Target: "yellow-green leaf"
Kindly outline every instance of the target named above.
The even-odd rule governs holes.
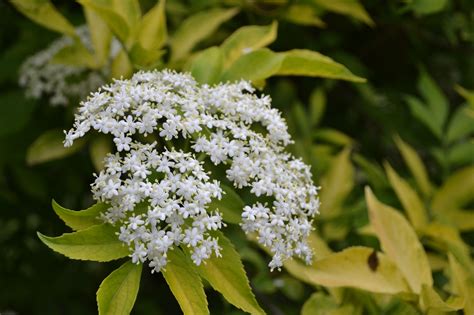
[[[138,26],[137,31],[137,41],[144,49],[149,50],[159,50],[163,46],[167,39],[167,31],[165,9],[165,0],[159,0],[159,2],[150,10],[144,15]]]
[[[449,108],[449,103],[442,91],[436,83],[426,71],[422,69],[420,75],[418,82],[418,88],[420,92],[425,100],[428,106],[429,110],[431,114],[430,119],[435,122],[437,127],[441,129],[443,128],[448,114]]]
[[[13,5],[23,14],[35,22],[51,30],[68,35],[72,37],[77,37],[74,26],[54,7],[50,0],[10,0]]]
[[[463,97],[464,97],[471,107],[472,108],[474,108],[474,91],[468,90],[462,87],[462,86],[457,85],[456,84],[455,89],[458,93],[460,95]]]
[[[111,9],[123,18],[127,24],[130,30],[133,30],[137,26],[140,21],[141,17],[141,10],[139,0],[105,0],[111,4]]]
[[[434,214],[438,220],[444,223],[451,225],[455,227],[461,231],[469,231],[474,230],[474,209],[468,210],[464,210],[460,209],[450,208],[449,211],[438,212]]]
[[[214,289],[222,294],[227,301],[233,305],[251,314],[266,314],[258,304],[253,294],[239,254],[234,248],[232,244],[221,232],[216,233],[221,247],[221,253],[222,257],[217,257],[213,256],[207,260],[197,268],[202,277],[207,280]]]
[[[313,139],[316,140],[329,143],[336,145],[343,146],[348,146],[352,145],[354,141],[353,139],[342,132],[338,130],[330,128],[322,128],[315,130],[313,133]]]
[[[227,9],[214,8],[206,11],[200,12],[186,19],[180,26],[171,38],[171,42],[170,42],[172,54],[171,59],[175,61],[180,59],[187,55],[197,43],[211,35],[221,24],[230,19],[239,11],[235,8]]]
[[[421,229],[428,223],[428,219],[426,210],[422,201],[419,197],[416,191],[414,191],[408,183],[402,179],[388,163],[385,163],[385,169],[389,180],[392,186],[396,193],[398,198],[401,202],[407,214],[410,221],[416,229]]]
[[[307,266],[294,260],[287,261],[284,265],[288,272],[302,281],[315,285],[320,285],[328,287],[352,287],[373,292],[393,294],[403,292],[409,292],[410,290],[403,276],[394,263],[384,254],[379,252],[374,254],[374,249],[366,247],[350,247],[340,252],[328,255],[321,259],[315,260],[311,266]],[[376,265],[369,266],[369,257],[375,254]]]
[[[267,26],[256,26],[254,25],[241,27],[228,37],[220,46],[224,55],[224,69],[230,65],[242,55],[266,46],[273,42],[277,36],[277,23],[275,20],[273,23]]]
[[[189,257],[185,256],[179,248],[176,248],[171,251],[168,251],[167,256],[168,261],[166,266],[162,273],[172,292],[179,304],[184,315],[194,315],[209,314],[206,297],[201,279],[195,269],[195,267]]]
[[[324,114],[326,106],[326,96],[324,90],[320,88],[316,88],[318,89],[314,89],[310,96],[309,104],[310,106],[310,121],[311,125],[313,128],[318,125],[322,118]]]
[[[104,203],[97,203],[90,207],[84,210],[77,211],[68,209],[61,206],[55,201],[53,199],[52,204],[53,209],[58,216],[70,227],[74,230],[80,230],[85,229],[89,227],[103,223],[100,219],[100,214],[105,211],[109,207]]]
[[[351,150],[347,148],[339,153],[331,162],[330,167],[321,180],[321,187],[323,187],[320,192],[320,196],[321,206],[320,210],[322,218],[330,218],[338,215],[342,204],[351,191],[354,185],[354,168],[350,159]]]
[[[346,67],[341,64],[336,62],[330,58],[314,51],[301,49],[296,49],[288,51],[279,54],[284,57],[280,67],[275,75],[292,75],[316,77],[345,80],[355,82],[365,82],[366,80],[351,73]]]
[[[451,271],[451,277],[452,289],[458,294],[465,299],[464,314],[474,314],[474,299],[471,297],[474,297],[474,276],[467,273],[465,268],[459,263],[453,255],[449,253],[448,255],[449,263]]]
[[[26,157],[26,161],[28,165],[34,165],[65,157],[69,156],[73,154],[81,149],[85,143],[84,139],[77,139],[71,147],[64,147],[63,140],[64,142],[64,134],[61,130],[53,129],[54,130],[49,130],[44,133],[33,142],[28,149]]]
[[[426,254],[415,232],[403,215],[396,210],[378,201],[370,189],[366,187],[365,194],[369,212],[369,219],[380,241],[383,250],[396,264],[407,281],[412,291],[419,294],[423,284],[432,285],[433,281],[429,264]]]
[[[84,11],[87,23],[91,38],[92,44],[94,48],[95,58],[97,66],[102,67],[106,62],[110,54],[110,49],[112,34],[109,28],[103,19],[95,12],[91,9],[84,7]]]
[[[221,79],[223,81],[234,81],[242,79],[252,81],[257,81],[264,80],[277,72],[281,65],[283,59],[283,55],[275,53],[268,49],[262,48],[243,55],[236,61],[232,65],[223,75]]]
[[[119,79],[120,78],[127,78],[131,76],[133,72],[133,65],[132,65],[126,52],[122,50],[121,50],[113,60],[112,62],[111,69],[111,77]]]
[[[222,52],[220,48],[214,46],[198,53],[198,54],[193,61],[190,68],[191,73],[196,80],[201,83],[213,84],[218,83],[220,77],[222,72],[223,66],[223,56]]]
[[[351,304],[345,303],[345,305],[341,306],[331,297],[320,292],[315,292],[305,303],[301,311],[301,315],[350,315],[354,314],[354,309]]]
[[[432,185],[430,181],[428,176],[427,171],[422,161],[414,149],[406,143],[397,135],[394,140],[402,156],[410,171],[414,177],[418,187],[425,197],[429,197],[432,192]]]
[[[420,296],[420,300],[421,308],[426,311],[450,312],[458,310],[464,307],[465,301],[463,297],[458,297],[454,296],[449,298],[445,301],[443,301],[439,294],[435,291],[433,287],[423,284]]]
[[[77,67],[86,67],[94,69],[98,67],[94,56],[84,45],[80,40],[77,40],[71,45],[66,46],[58,51],[52,58],[51,63],[57,63]]]
[[[448,212],[452,209],[459,209],[474,199],[474,166],[470,166],[459,170],[449,177],[435,194],[434,194],[432,202],[432,208],[434,211],[439,213]]]
[[[43,243],[53,250],[66,256],[72,259],[97,261],[102,262],[114,260],[127,256],[130,250],[125,246],[123,242],[119,240],[117,235],[115,234],[117,230],[108,224],[102,224],[93,226],[73,233],[66,233],[57,237],[48,237],[38,232],[38,236]]]
[[[142,264],[137,265],[132,263],[130,260],[121,266],[104,279],[97,292],[97,300],[99,315],[129,315],[134,305],[139,290],[142,267]]]
[[[283,13],[283,18],[293,23],[308,26],[324,27],[326,25],[324,21],[318,16],[318,12],[314,10],[313,6],[306,4],[296,4],[296,3],[289,6]]]
[[[312,0],[312,2],[325,9],[329,11],[344,15],[350,16],[367,24],[373,27],[374,23],[373,21],[363,6],[359,2],[358,0]]]
[[[123,44],[125,44],[131,32],[130,28],[123,16],[122,16],[114,10],[112,0],[105,1],[83,0],[77,0],[82,6],[95,12],[106,23],[109,28],[117,37]]]

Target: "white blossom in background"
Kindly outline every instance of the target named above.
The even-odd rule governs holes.
[[[223,225],[220,212],[212,212],[208,207],[213,198],[220,199],[222,191],[217,180],[212,180],[195,154],[207,156],[212,164],[224,164],[227,179],[237,188],[248,188],[256,196],[268,200],[245,206],[242,210],[242,229],[257,236],[258,241],[272,252],[271,269],[280,268],[286,259],[296,256],[310,263],[313,254],[306,241],[312,229],[312,221],[319,208],[317,189],[312,182],[309,166],[285,152],[285,146],[291,143],[286,124],[278,111],[270,107],[271,99],[267,96],[258,97],[249,83],[244,81],[232,84],[200,85],[189,75],[166,71],[138,72],[129,80],[117,80],[93,93],[79,108],[73,128],[66,134],[65,146],[92,130],[112,135],[118,152],[107,157],[104,170],[98,175],[92,186],[94,198],[111,205],[104,217],[107,222],[120,225],[120,239],[129,245],[135,262],[148,262],[158,272],[166,263],[166,251],[181,244],[191,248],[193,261],[198,265],[213,253],[219,256],[219,247],[216,239],[210,236],[210,231],[220,229]],[[159,152],[156,144],[146,144],[137,140],[139,135],[153,134],[172,144],[179,138],[189,141],[192,152],[183,152],[172,148]]]
[[[53,58],[59,51],[68,46],[72,45],[74,41],[71,37],[63,36],[53,42],[50,46],[30,57],[21,65],[19,76],[19,85],[25,88],[27,96],[36,99],[43,97],[48,97],[50,104],[54,106],[61,105],[68,105],[71,98],[84,99],[90,92],[95,90],[105,83],[105,79],[109,77],[110,67],[105,67],[99,70],[92,70],[85,67],[68,65],[51,62]],[[90,35],[87,28],[84,24],[76,29],[78,36],[84,45],[91,51],[93,50]],[[113,40],[112,44],[111,55],[117,54],[117,42]]]

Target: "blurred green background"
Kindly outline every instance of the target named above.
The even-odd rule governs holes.
[[[337,251],[352,245],[378,246],[377,239],[357,232],[369,222],[363,192],[364,185],[372,185],[381,200],[396,207],[402,206],[388,182],[381,164],[386,161],[412,184],[413,178],[394,142],[396,134],[417,151],[423,162],[434,187],[440,187],[456,171],[474,166],[474,122],[467,90],[474,90],[474,2],[470,0],[360,1],[371,20],[349,13],[344,15],[319,5],[313,14],[324,22],[324,26],[308,25],[304,9],[288,16],[291,5],[312,5],[312,1],[190,1],[168,0],[166,9],[170,36],[187,16],[216,7],[237,5],[241,11],[200,44],[199,49],[220,43],[233,31],[244,25],[268,25],[273,20],[279,21],[278,38],[269,47],[276,52],[302,48],[318,51],[345,65],[355,74],[367,79],[367,83],[361,84],[317,78],[275,77],[268,79],[263,92],[272,96],[274,106],[283,112],[296,143],[291,150],[312,165],[316,181],[325,189],[323,178],[340,188],[348,184],[337,216],[317,218],[316,224],[323,237],[333,250]],[[24,17],[7,0],[0,3],[0,173],[0,313],[12,311],[18,314],[96,314],[95,292],[100,283],[119,263],[103,264],[70,260],[51,251],[37,239],[36,230],[51,236],[65,232],[63,225],[51,209],[51,198],[72,209],[83,209],[92,203],[89,189],[94,168],[86,148],[64,158],[35,165],[25,163],[28,149],[38,136],[50,129],[70,129],[76,104],[66,107],[51,107],[47,98],[29,100],[18,84],[19,67],[27,57],[48,46],[58,35],[41,27]],[[261,272],[257,265],[266,256],[257,249],[238,244],[258,301],[269,314],[299,314],[304,303],[315,289],[294,279],[285,272]],[[179,307],[161,276],[145,273],[133,314],[180,314]],[[362,314],[400,314],[392,306],[382,307],[362,291],[355,290],[350,293],[363,303]],[[84,23],[81,5],[71,1],[52,1],[76,26]],[[240,314],[214,291],[207,290],[211,314]],[[447,104],[446,118],[434,127],[429,123],[437,113],[420,114],[415,108],[416,101],[434,109],[439,103]],[[471,258],[474,238],[472,227],[462,228],[453,223]],[[347,165],[340,161],[344,148],[351,148],[350,172],[344,172]],[[449,279],[441,272],[433,277],[440,289]],[[470,198],[462,205],[463,209],[473,209],[474,189]],[[155,1],[141,1],[142,8],[150,8]],[[461,109],[470,112],[463,118],[456,118]],[[461,132],[449,130],[463,125]],[[470,210],[467,220],[474,219]]]

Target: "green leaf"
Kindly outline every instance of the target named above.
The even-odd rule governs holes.
[[[186,19],[180,26],[171,38],[170,44],[172,53],[171,60],[174,61],[181,59],[187,55],[192,50],[195,45],[212,34],[220,25],[230,19],[237,14],[238,10],[237,8],[225,9],[216,8],[200,12]]]
[[[99,315],[129,315],[135,303],[139,288],[142,269],[142,264],[134,264],[130,261],[127,261],[103,280],[97,292],[97,300]]]
[[[125,246],[123,242],[118,239],[115,228],[108,224],[102,224],[93,226],[73,233],[66,233],[57,237],[48,237],[38,232],[38,236],[43,243],[53,250],[66,256],[72,259],[96,261],[103,262],[118,259],[129,255],[129,249]]]
[[[97,66],[100,67],[104,66],[107,61],[109,56],[112,34],[108,26],[97,13],[90,9],[84,6],[84,12],[86,19],[91,38],[92,44],[94,48],[95,58]]]
[[[82,230],[92,226],[101,224],[103,222],[99,217],[101,213],[105,211],[108,207],[108,205],[104,203],[97,203],[90,207],[84,210],[77,211],[68,209],[61,206],[55,201],[53,199],[52,204],[53,209],[58,216],[64,221],[66,225],[70,227],[74,230]]]
[[[458,85],[456,85],[455,88],[456,92],[460,95],[467,101],[471,108],[474,108],[474,91],[468,90]]]
[[[35,22],[42,26],[54,31],[68,35],[72,37],[77,37],[76,32],[74,27],[54,6],[49,0],[10,0],[13,5],[23,14]]]
[[[442,136],[442,126],[433,118],[433,114],[427,106],[421,102],[417,97],[407,96],[405,99],[410,108],[412,115],[422,123],[440,140]]]
[[[313,133],[313,139],[319,141],[330,143],[335,145],[344,146],[349,146],[353,144],[354,140],[342,132],[335,129],[329,128],[322,128],[315,130]]]
[[[186,257],[179,248],[176,248],[171,251],[168,251],[167,256],[168,261],[166,267],[162,272],[162,273],[172,292],[179,304],[184,315],[203,314],[209,314],[206,297],[201,279],[195,269],[195,267],[189,257]]]
[[[474,137],[466,142],[463,142],[452,146],[449,150],[447,160],[451,166],[459,166],[467,164],[474,165]]]
[[[355,154],[353,157],[354,161],[363,171],[363,172],[370,184],[376,188],[384,188],[390,186],[380,165],[375,162],[369,160],[359,154]]]
[[[220,184],[223,194],[221,200],[215,199],[210,203],[209,208],[213,210],[217,210],[222,213],[223,220],[229,223],[236,224],[241,224],[241,214],[245,204],[238,194],[234,190],[233,188],[223,184]]]
[[[105,136],[99,136],[94,138],[93,138],[90,144],[89,149],[90,157],[96,171],[99,172],[104,168],[104,160],[107,155],[113,151],[111,140]]]
[[[429,179],[427,171],[422,161],[414,149],[406,143],[397,135],[394,140],[403,158],[414,178],[418,186],[418,187],[425,197],[429,197],[432,192],[432,185]]]
[[[340,79],[355,82],[365,82],[366,80],[351,73],[346,67],[341,64],[336,62],[330,58],[314,51],[301,49],[295,49],[286,52],[278,53],[284,57],[281,64],[281,65],[276,74],[279,75],[292,75],[316,77],[335,79]]]
[[[130,61],[136,68],[140,69],[144,69],[146,70],[156,68],[160,61],[160,59],[164,54],[166,50],[152,50],[143,48],[139,43],[135,43],[132,47],[128,54]]]
[[[416,191],[412,189],[410,185],[398,175],[392,167],[386,162],[385,169],[389,180],[398,198],[401,202],[407,214],[410,221],[414,227],[414,228],[418,230],[425,226],[428,222],[427,212],[423,203]]]
[[[439,213],[448,212],[452,209],[459,209],[474,199],[474,166],[470,166],[459,170],[449,177],[434,195],[431,206],[434,211]]]
[[[443,129],[448,113],[449,107],[449,103],[442,91],[433,80],[426,71],[422,70],[418,82],[418,88],[423,97],[428,105],[429,110],[431,114],[430,119],[435,122],[436,126],[441,130]]]
[[[215,234],[218,238],[222,257],[212,257],[208,259],[197,268],[202,277],[207,280],[214,289],[222,294],[227,301],[233,305],[251,314],[266,314],[258,304],[253,294],[239,255],[232,244],[221,232]]]
[[[317,126],[320,122],[324,114],[326,106],[326,96],[324,90],[320,88],[316,89],[314,89],[310,96],[309,102],[310,112],[310,119],[311,125],[313,128]]]
[[[282,55],[275,53],[268,49],[264,48],[253,51],[243,55],[236,61],[232,65],[222,76],[221,81],[236,81],[242,79],[252,81],[257,81],[264,80],[275,74],[281,66],[282,61],[284,57]]]
[[[449,263],[451,271],[451,281],[452,285],[456,291],[460,296],[464,298],[465,302],[464,310],[464,314],[474,314],[474,299],[471,298],[474,296],[474,277],[468,274],[461,264],[459,263],[453,255],[449,253],[448,255]]]
[[[466,106],[462,106],[455,112],[450,122],[447,130],[446,139],[449,144],[461,138],[471,134],[474,132],[474,117],[469,116],[469,108]]]
[[[64,142],[64,134],[61,130],[53,129],[45,132],[32,143],[28,149],[26,157],[26,161],[28,165],[34,165],[69,156],[80,150],[85,145],[85,139],[77,139],[71,147],[64,147],[63,140]]]
[[[300,280],[313,285],[321,285],[327,287],[352,287],[373,292],[393,294],[403,292],[409,292],[409,288],[399,269],[396,266],[387,256],[379,252],[374,252],[373,248],[363,247],[349,247],[340,252],[328,255],[321,259],[314,261],[312,266],[307,266],[294,260],[287,261],[284,265],[288,272]],[[375,257],[376,264],[369,266],[369,257]]]
[[[127,78],[131,76],[133,72],[133,66],[131,63],[127,54],[124,50],[121,50],[113,60],[112,62],[111,69],[111,78]]]
[[[77,0],[81,5],[90,10],[94,12],[103,19],[109,28],[117,37],[124,45],[126,43],[131,31],[129,26],[124,18],[114,10],[111,0],[107,1],[83,0]]]
[[[190,69],[191,73],[196,80],[201,83],[213,84],[218,83],[220,77],[222,72],[223,66],[223,56],[222,52],[220,48],[214,46],[198,53],[198,54],[193,61]]]
[[[321,207],[320,211],[323,218],[329,218],[337,216],[339,213],[342,205],[354,186],[354,177],[355,171],[350,159],[351,150],[347,148],[339,153],[331,162],[331,166],[321,179],[321,187],[325,187],[320,191],[319,195],[321,203]]]
[[[142,47],[147,50],[159,50],[165,43],[167,39],[167,31],[165,9],[165,0],[160,0],[155,6],[144,15],[139,24],[137,30],[137,41],[140,45]]]
[[[86,67],[94,69],[97,68],[96,60],[94,56],[84,45],[80,40],[76,40],[73,44],[65,47],[59,50],[53,57],[50,63],[57,63],[77,67]]]
[[[445,7],[448,2],[448,0],[411,0],[408,6],[415,12],[418,14],[422,15],[426,15],[435,13],[440,11]]]
[[[426,254],[415,232],[405,218],[396,210],[378,201],[370,189],[367,186],[365,190],[366,200],[369,211],[369,219],[380,241],[383,250],[396,264],[407,281],[412,291],[418,294],[421,292],[422,286],[424,284],[431,286],[433,281],[429,264]]]
[[[358,0],[333,0],[329,1],[325,0],[312,0],[312,2],[325,9],[331,12],[334,12],[340,14],[349,16],[354,18],[365,23],[370,26],[374,25],[373,21],[367,12],[364,8],[359,2]]]
[[[455,311],[460,309],[464,307],[465,302],[464,298],[460,297],[450,297],[444,302],[439,295],[434,289],[433,287],[423,284],[420,296],[420,302],[422,309],[431,311],[446,312],[450,312]]]
[[[241,27],[228,37],[220,46],[224,55],[224,67],[226,68],[230,65],[242,55],[271,44],[277,38],[277,23],[275,20],[273,23],[267,26],[256,26],[254,25]]]
[[[297,4],[295,3],[287,7],[283,14],[284,19],[293,23],[308,26],[324,27],[326,25],[324,21],[318,16],[319,12],[316,11],[311,5],[303,4]]]
[[[340,306],[333,298],[320,292],[317,292],[312,294],[310,298],[305,302],[301,311],[301,315],[349,315],[354,314],[354,309],[351,305],[346,303],[344,306]]]

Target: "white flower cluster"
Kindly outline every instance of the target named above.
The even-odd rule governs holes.
[[[273,257],[269,265],[271,269],[281,267],[285,259],[296,255],[309,263],[313,254],[306,241],[312,229],[312,218],[318,212],[319,204],[317,190],[312,181],[309,167],[283,150],[291,141],[285,122],[277,110],[271,108],[269,96],[258,97],[248,82],[210,86],[197,84],[190,75],[166,71],[138,72],[129,80],[118,80],[94,93],[80,106],[73,129],[66,133],[65,145],[69,145],[92,129],[112,135],[118,152],[107,158],[105,169],[98,175],[93,187],[95,199],[112,204],[105,217],[110,223],[121,223],[120,239],[131,245],[134,261],[151,261],[150,265],[157,270],[166,263],[166,251],[172,246],[183,244],[193,248],[193,260],[197,264],[214,252],[218,255],[219,249],[216,240],[209,236],[209,231],[219,229],[223,225],[219,213],[209,213],[208,205],[212,198],[220,198],[219,181],[209,182],[209,178],[194,155],[173,149],[158,153],[155,145],[144,144],[136,140],[153,133],[169,143],[188,141],[193,151],[208,156],[213,165],[223,164],[226,169],[226,177],[238,188],[248,188],[261,201],[242,209],[242,229],[248,233],[255,233],[259,242],[270,249]]]
[[[27,96],[33,98],[38,99],[44,96],[49,97],[50,104],[54,106],[61,105],[67,105],[72,97],[80,99],[84,99],[90,92],[95,90],[105,83],[105,79],[109,76],[110,69],[106,67],[100,70],[92,70],[85,67],[68,65],[52,62],[54,56],[62,49],[75,43],[72,38],[67,36],[63,36],[55,41],[47,48],[28,58],[22,65],[20,69],[19,84],[26,89]],[[86,26],[81,26],[76,29],[78,37],[87,48],[92,51],[92,45],[89,32]]]

